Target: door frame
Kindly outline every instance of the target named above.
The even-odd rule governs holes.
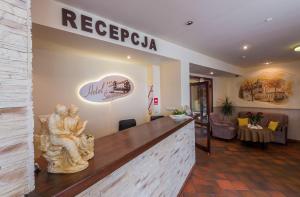
[[[190,79],[195,79],[200,81],[198,82],[190,83],[190,85],[192,84],[199,83],[202,78],[204,81],[208,81],[209,82],[209,86],[210,92],[209,90],[209,95],[211,95],[211,98],[209,99],[211,110],[212,113],[214,111],[213,106],[213,95],[214,97],[213,92],[213,80],[212,78],[202,77],[198,76],[190,75]],[[190,91],[190,95],[191,97],[191,93]]]
[[[209,155],[211,151],[211,133],[210,118],[210,114],[212,111],[211,100],[209,97],[210,94],[209,93],[211,87],[211,93],[212,91],[212,86],[209,86],[213,84],[208,81],[203,81],[205,82],[200,82],[190,83],[190,106],[192,106],[192,99],[191,93],[192,95],[192,90],[191,90],[193,86],[198,86],[205,85],[206,89],[206,93],[207,107],[208,110],[207,115],[208,119],[207,123],[204,123],[200,121],[197,121],[197,118],[199,118],[199,116],[196,117],[195,122],[201,126],[206,127],[207,131],[207,146],[204,146],[200,144],[195,141],[195,143],[196,147],[206,152],[208,152]]]

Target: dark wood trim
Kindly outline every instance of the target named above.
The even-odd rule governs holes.
[[[181,197],[180,196],[183,192],[183,190],[184,188],[187,183],[188,179],[191,177],[192,173],[196,166],[196,160],[194,164],[192,167],[189,172],[189,173],[184,182],[177,196],[177,197]]]
[[[152,147],[195,119],[184,120],[186,121],[176,122],[169,117],[166,117],[147,123],[95,140],[95,157],[89,161],[89,166],[87,169],[77,173],[71,174],[50,174],[46,172],[46,163],[44,159],[40,159],[38,162],[42,170],[35,178],[35,190],[27,195],[30,196],[75,196],[125,164]]]
[[[208,118],[208,122],[206,123],[198,122],[199,125],[206,127],[207,131],[207,146],[202,146],[204,145],[198,144],[196,141],[196,147],[209,153],[207,154],[210,154],[211,150],[211,144],[210,140],[211,136],[210,116],[210,112],[211,113],[213,108],[212,105],[210,98],[210,92],[213,92],[211,88],[210,90],[211,83],[212,84],[212,79],[210,79],[211,81],[207,80],[208,81],[200,82],[190,83],[190,105],[192,106],[191,92],[191,88],[194,86],[198,86],[205,85],[206,87],[206,92],[207,108],[209,109],[207,113]],[[196,124],[197,123],[197,119],[195,119]]]
[[[287,139],[287,142],[296,143],[300,143],[300,140],[291,139]]]
[[[285,136],[285,145],[289,144],[288,143],[288,127],[287,124],[284,128]]]
[[[210,98],[211,104],[210,102],[211,112],[215,111],[214,110],[213,103],[213,79],[211,79],[210,91],[211,95],[211,100]]]
[[[200,79],[204,79],[204,80],[209,82],[209,95],[212,97],[209,99],[211,110],[212,113],[214,111],[213,106],[213,78],[202,77],[190,75],[190,79],[196,79],[200,81]],[[196,82],[194,83],[190,83],[190,85],[193,84],[198,83]],[[191,97],[191,92],[190,95]]]

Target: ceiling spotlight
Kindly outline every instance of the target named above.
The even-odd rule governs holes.
[[[131,59],[131,55],[130,57],[128,54],[127,59]]]
[[[214,72],[210,72],[210,75],[214,75]]]
[[[242,48],[244,50],[248,50],[249,48],[249,46],[247,45],[243,45]]]
[[[270,22],[274,19],[271,17],[266,18],[264,21],[266,22]]]
[[[295,52],[300,52],[300,45],[296,47],[294,49]]]
[[[272,62],[268,62],[270,61],[266,62],[263,64],[268,65],[272,64]]]
[[[194,22],[190,20],[189,22],[188,20],[185,24],[188,26],[192,25]]]

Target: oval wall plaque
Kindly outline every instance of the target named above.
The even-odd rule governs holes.
[[[104,78],[98,81],[88,83],[82,86],[79,91],[79,95],[85,100],[93,102],[106,102],[114,100],[120,98],[124,97],[133,92],[134,86],[133,82],[129,79],[123,76],[119,75],[113,75],[105,77]]]

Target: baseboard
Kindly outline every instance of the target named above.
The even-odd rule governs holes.
[[[290,139],[286,140],[289,142],[300,143],[300,140]]]
[[[188,180],[192,174],[192,172],[196,166],[196,160],[195,163],[192,167],[187,177],[186,178],[186,179],[183,184],[177,196],[177,197],[181,197],[179,196],[181,195],[186,184]]]

